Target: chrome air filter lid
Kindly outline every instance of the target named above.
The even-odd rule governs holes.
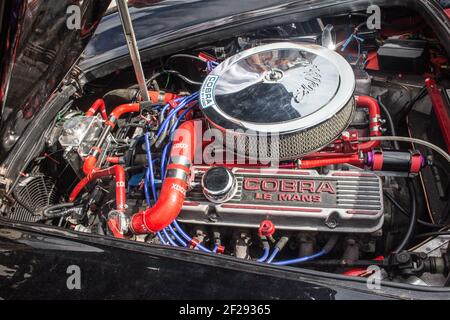
[[[354,74],[351,67],[343,57],[333,51],[321,46],[283,42],[260,46],[243,51],[227,59],[214,69],[206,78],[200,90],[200,105],[211,125],[225,131],[229,134],[238,135],[230,130],[239,130],[240,134],[252,136],[262,133],[276,133],[277,151],[280,159],[293,159],[322,148],[338,136],[349,125],[354,107],[353,95],[355,84]],[[248,145],[245,154],[249,154],[253,145]]]

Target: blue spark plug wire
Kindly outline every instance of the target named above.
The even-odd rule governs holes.
[[[179,116],[181,117],[177,118],[170,132],[170,135],[171,137],[177,128],[180,122],[185,116],[188,112],[192,110],[194,106],[192,106],[183,111],[183,113]]]
[[[185,232],[182,229],[176,220],[174,220],[173,223],[173,225],[182,236],[188,243],[191,243],[193,239]],[[207,248],[200,244],[197,244],[196,247],[197,248],[202,251],[209,252],[211,252],[211,250]]]
[[[179,246],[174,242],[174,241],[169,235],[166,229],[161,230],[163,231],[163,233],[168,240],[170,244],[171,245],[177,247]]]
[[[326,254],[327,252],[324,250],[322,250],[317,253],[312,255],[294,259],[278,261],[277,262],[273,262],[274,265],[279,265],[283,266],[286,265],[290,265],[308,261],[318,258]]]
[[[149,135],[147,132],[143,137],[145,140],[147,156],[148,163],[148,167],[146,171],[145,179],[144,184],[144,191],[146,199],[146,201],[149,207],[151,206],[151,201],[149,189],[148,185],[151,184],[152,192],[154,196],[155,202],[157,196],[156,191],[156,187],[154,183],[153,164],[151,152],[150,148]],[[161,243],[166,245],[167,243],[162,236],[160,232],[156,232],[157,236]],[[170,237],[166,237],[170,241]]]
[[[191,102],[197,98],[198,98],[198,94],[197,92],[193,94],[182,99],[180,103],[174,109],[170,111],[168,115],[163,122],[160,127],[157,133],[157,137],[159,137],[169,124],[172,117],[174,116],[182,109]]]
[[[160,232],[158,232],[156,233],[159,240],[162,244],[166,245],[168,244],[163,238]]]
[[[169,225],[168,228],[171,233],[180,244],[185,247],[187,246],[187,244],[176,232],[173,228],[172,225]]]
[[[161,171],[161,179],[163,180],[165,178],[167,161],[167,155],[169,150],[170,150],[172,143],[168,142],[170,143],[167,143],[162,152],[161,157],[160,167]]]
[[[155,201],[157,200],[157,196],[153,170],[153,165],[150,165],[151,159],[151,155],[149,138],[147,132],[146,137],[146,148],[149,165],[146,173],[145,180],[144,189],[147,201],[150,207],[150,197],[148,185],[150,184]],[[198,92],[182,99],[177,99],[180,103],[176,108],[172,110],[164,121],[159,130],[157,136],[159,136],[168,125],[171,119],[175,115],[188,104],[198,97]],[[176,221],[173,221],[173,226],[168,227],[169,231],[178,242],[185,247],[194,240],[187,234]],[[163,151],[161,159],[161,173],[163,178],[167,161],[167,154],[169,150],[170,144],[167,144]],[[162,230],[169,243],[165,241],[160,232],[156,233],[162,244],[169,244],[173,246],[178,246],[169,235],[166,229]],[[194,106],[191,106],[181,114],[174,124],[171,133],[174,132],[180,121],[192,108]],[[195,245],[200,251],[210,252],[212,251],[200,244]],[[178,235],[176,231],[177,231],[181,234],[182,238]],[[166,105],[163,110],[167,110]],[[188,243],[184,242],[183,237]]]
[[[279,248],[276,247],[273,251],[272,253],[267,261],[267,263],[272,263],[272,262],[279,252],[280,251]]]
[[[148,165],[146,173],[146,180],[144,185],[144,189],[146,185],[148,190],[148,183],[150,183],[153,196],[156,202],[157,197],[156,188],[154,181],[154,177],[153,164],[150,146],[149,132],[145,134],[145,139],[146,149],[147,155]],[[148,195],[147,200],[150,206],[151,200],[150,202],[150,198]]]
[[[264,248],[264,251],[262,256],[258,259],[256,260],[259,262],[264,262],[268,257],[270,252],[269,248]]]

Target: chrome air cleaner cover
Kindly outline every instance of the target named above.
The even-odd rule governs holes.
[[[235,137],[249,136],[249,141],[261,140],[262,135],[269,144],[267,157],[277,156],[279,160],[295,159],[322,148],[334,140],[350,123],[355,105],[353,94],[355,86],[355,78],[351,67],[342,56],[322,46],[284,42],[260,46],[243,51],[225,60],[207,76],[200,90],[200,102],[201,108],[211,125]],[[246,142],[244,152],[236,150],[239,154],[251,157],[255,154],[258,143]]]

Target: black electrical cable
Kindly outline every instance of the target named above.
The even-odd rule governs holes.
[[[48,220],[62,217],[66,215],[67,215],[73,211],[74,203],[58,203],[60,204],[52,205],[45,207],[41,210],[42,216],[39,220]]]
[[[160,72],[158,72],[154,74],[147,80],[146,81],[146,86],[148,87],[152,81],[153,81],[160,76],[166,74],[171,74],[176,76],[185,82],[191,85],[201,86],[203,83],[191,79],[183,75],[178,71],[174,70],[163,70]],[[139,95],[141,94],[141,90],[138,90],[134,96],[134,100],[136,100]]]
[[[416,222],[417,218],[417,213],[416,194],[414,189],[413,184],[409,179],[407,183],[410,199],[410,220],[409,224],[408,229],[402,241],[393,252],[395,254],[400,252],[404,250],[410,241],[415,229]]]
[[[133,139],[124,155],[125,165],[126,167],[130,167],[133,166],[133,161],[135,154],[137,145],[139,141],[139,139]]]
[[[158,92],[162,91],[160,89],[160,87],[157,81],[155,80],[154,79],[151,83],[156,91]]]
[[[410,218],[410,214],[409,213],[403,206],[399,204],[391,194],[387,192],[384,192],[384,194],[391,202],[396,208],[406,216],[409,218]],[[426,227],[435,228],[441,228],[445,226],[440,224],[435,224],[431,223],[418,219],[417,218],[417,223],[422,225]]]
[[[174,75],[178,77],[189,84],[194,85],[202,85],[202,82],[199,82],[191,79],[183,75],[178,71],[174,70],[163,70],[160,72],[156,73],[151,77],[147,80],[147,86],[154,80],[158,77],[165,74],[170,74]]]
[[[74,206],[74,203],[70,202],[66,203],[61,203],[44,207],[42,210],[43,215],[46,216],[50,216],[53,214],[52,211],[56,211],[54,210],[69,208]]]
[[[362,27],[367,26],[367,22],[365,21],[357,25],[354,29],[354,33],[357,34],[358,34],[358,33]]]
[[[158,150],[162,143],[168,135],[168,134],[176,121],[176,117],[172,117],[172,119],[170,119],[169,125],[164,129],[159,137],[155,142],[155,145],[154,143],[156,150],[157,148]]]
[[[396,136],[397,135],[396,132],[395,125],[391,114],[387,107],[383,104],[381,97],[382,96],[378,96],[377,100],[380,107],[383,111],[387,119],[387,120],[389,127],[390,132],[392,136]],[[393,141],[394,148],[397,150],[399,150],[400,149],[399,142],[397,141]]]
[[[174,54],[167,59],[166,64],[167,65],[169,65],[169,62],[172,60],[179,58],[189,59],[198,61],[203,63],[206,64],[206,61],[202,59],[197,56],[189,54]]]
[[[182,80],[189,84],[194,85],[202,86],[203,82],[199,82],[191,79],[183,75],[178,71],[174,70],[165,70],[166,73],[172,74],[178,77]]]

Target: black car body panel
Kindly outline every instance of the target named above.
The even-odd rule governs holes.
[[[364,10],[371,4],[376,4],[384,6],[406,6],[421,12],[435,28],[435,32],[448,52],[450,52],[450,24],[449,20],[437,2],[433,1],[399,0],[388,1],[384,0],[369,1],[365,0],[303,0],[299,1],[285,0],[250,0],[246,1],[234,0],[227,1],[215,0],[197,0],[195,1],[136,1],[149,4],[131,8],[130,13],[132,17],[141,54],[144,61],[155,56],[166,54],[167,51],[182,50],[191,44],[196,46],[213,41],[223,36],[238,35],[265,25],[283,24],[290,20],[307,21],[317,16]],[[79,68],[88,80],[103,76],[118,68],[125,68],[131,65],[119,18],[117,12],[105,16],[83,54],[79,64]]]
[[[68,25],[71,12],[68,8],[72,5],[78,4],[71,0],[59,1],[17,1],[5,1],[2,20],[6,23],[2,24],[1,61],[0,69],[1,79],[0,97],[1,117],[1,133],[0,154],[3,159],[6,152],[10,150],[31,120],[47,101],[77,60],[90,39],[109,4],[110,0],[90,1],[84,1],[78,6],[80,10],[79,25]]]
[[[198,299],[220,300],[225,299],[303,299],[307,300],[364,299],[450,299],[447,292],[427,292],[404,290],[384,285],[378,290],[369,289],[364,279],[357,281],[349,277],[334,279],[323,274],[299,269],[278,267],[185,249],[154,246],[57,229],[55,227],[8,222],[0,220],[0,286],[0,298],[5,299]],[[81,278],[81,289],[68,289],[67,282],[71,274],[69,266],[79,266]]]

